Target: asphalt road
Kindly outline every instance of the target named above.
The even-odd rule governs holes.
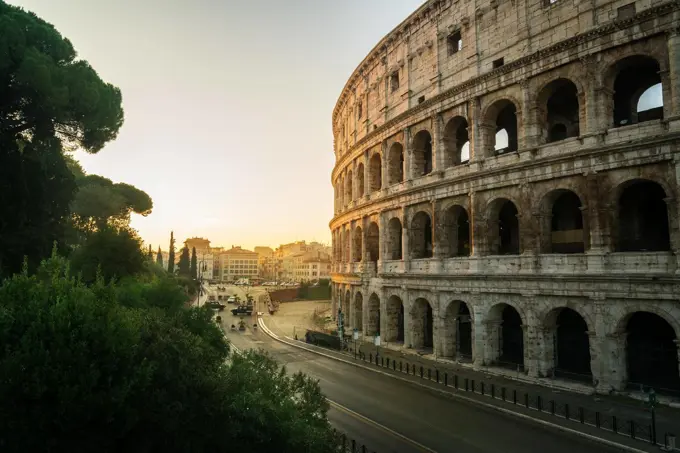
[[[326,397],[347,409],[333,408],[328,416],[336,427],[377,453],[430,451],[464,453],[529,453],[533,452],[574,453],[617,452],[621,451],[521,419],[513,417],[469,403],[442,397],[397,380],[283,344],[252,328],[253,321],[246,332],[228,331],[227,335],[237,349],[262,348],[293,372],[301,371],[318,379]],[[235,323],[230,313],[222,317],[224,326]]]

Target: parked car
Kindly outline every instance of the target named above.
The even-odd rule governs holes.
[[[223,311],[226,306],[223,304],[219,302],[215,301],[209,301],[205,303],[205,306],[212,309],[220,311]]]

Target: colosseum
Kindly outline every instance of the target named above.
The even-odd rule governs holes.
[[[345,85],[333,113],[335,211],[331,223],[334,258],[332,281],[334,311],[347,330],[357,329],[367,340],[378,334],[388,347],[410,350],[494,373],[523,373],[528,380],[560,379],[567,383],[584,382],[603,392],[651,386],[658,392],[680,393],[680,2],[659,0],[429,0],[382,39],[359,65]]]

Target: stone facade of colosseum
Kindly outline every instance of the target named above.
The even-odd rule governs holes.
[[[331,223],[334,255],[333,300],[347,327],[370,337],[379,333],[383,342],[485,369],[516,369],[537,380],[545,377],[592,382],[601,392],[646,384],[660,391],[680,391],[680,40],[680,2],[659,0],[429,0],[377,44],[350,77],[333,111],[335,213]]]

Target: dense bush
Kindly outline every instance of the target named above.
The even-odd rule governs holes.
[[[61,258],[54,257],[44,262],[37,275],[17,274],[0,285],[0,410],[0,450],[7,453],[32,451],[69,452],[181,452],[236,451],[265,452],[332,451],[331,431],[326,417],[327,405],[317,383],[302,375],[290,376],[268,357],[254,353],[229,359],[229,346],[208,309],[186,308],[186,295],[173,278],[147,275],[113,284],[100,278],[88,286],[71,275],[68,263]]]

